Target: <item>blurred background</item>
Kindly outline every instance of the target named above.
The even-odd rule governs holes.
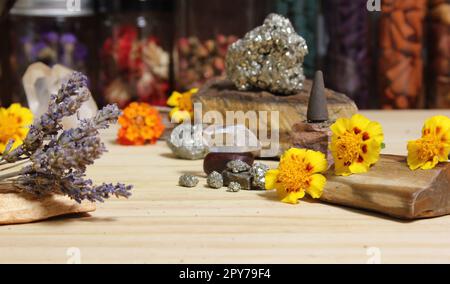
[[[393,109],[450,108],[450,0],[381,0],[381,10],[375,4],[369,12],[366,0],[103,0],[0,0],[0,34],[4,36],[0,43],[0,105],[6,106],[13,102],[26,103],[21,79],[29,64],[40,61],[51,66],[58,63],[88,74],[95,98],[100,105],[115,102],[122,107],[133,101],[143,101],[158,105],[164,105],[169,94],[174,90],[183,91],[200,86],[207,80],[224,74],[227,47],[254,27],[261,25],[266,15],[275,12],[289,17],[298,33],[306,39],[310,50],[304,64],[306,76],[310,78],[318,68],[324,71],[327,87],[343,93],[354,99],[361,109]]]

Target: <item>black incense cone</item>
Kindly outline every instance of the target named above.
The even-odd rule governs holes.
[[[307,122],[318,123],[327,121],[329,118],[326,95],[325,90],[323,75],[322,71],[316,71],[314,80],[310,95],[307,113]]]

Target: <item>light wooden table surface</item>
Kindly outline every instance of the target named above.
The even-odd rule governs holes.
[[[80,218],[58,218],[39,223],[0,227],[0,263],[65,263],[80,259],[82,263],[359,263],[363,264],[371,261],[386,263],[432,263],[441,262],[450,263],[450,216],[412,222],[402,222],[366,212],[318,203],[302,202],[296,206],[279,203],[273,193],[251,192],[228,193],[225,189],[215,190],[204,187],[206,181],[202,178],[199,187],[192,189],[177,187],[178,176],[186,172],[202,175],[202,161],[186,161],[173,159],[165,143],[159,143],[155,146],[135,147],[122,147],[114,144],[115,131],[103,133],[110,151],[88,172],[97,182],[110,181],[120,181],[136,185],[131,200],[113,200],[98,206],[97,211],[88,216]],[[362,112],[369,117],[382,123],[384,127],[387,147],[384,153],[406,154],[406,142],[419,136],[424,119],[437,113],[450,116],[450,111],[429,112],[421,111],[399,112],[375,112]],[[276,166],[276,162],[268,162],[272,166]]]

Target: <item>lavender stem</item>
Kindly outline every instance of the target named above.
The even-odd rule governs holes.
[[[0,175],[0,181],[2,181],[12,178],[20,176],[22,173],[21,169],[20,171],[18,171],[6,174]]]
[[[24,164],[28,162],[29,161],[24,161],[16,163],[4,168],[0,168],[0,172],[15,168]],[[8,163],[3,164],[1,163],[0,162],[0,166],[8,164]]]

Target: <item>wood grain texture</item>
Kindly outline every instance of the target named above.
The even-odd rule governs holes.
[[[409,222],[402,222],[363,211],[309,201],[305,201],[296,206],[279,203],[275,193],[242,191],[235,194],[226,192],[226,189],[214,190],[203,187],[206,181],[202,178],[198,187],[194,189],[187,189],[176,186],[179,175],[188,172],[202,175],[202,161],[186,161],[173,159],[169,149],[162,142],[155,146],[135,147],[118,146],[113,143],[116,131],[109,131],[103,134],[110,151],[88,173],[97,183],[120,181],[135,184],[134,194],[129,200],[113,199],[104,204],[100,204],[91,217],[75,218],[57,218],[44,222],[13,226],[0,226],[0,263],[65,263],[70,260],[68,248],[79,248],[81,263],[365,263],[375,256],[370,253],[379,250],[381,263],[434,263],[439,262],[450,263],[450,216]],[[382,123],[386,138],[386,154],[406,154],[406,141],[418,137],[424,120],[434,114],[450,115],[450,111],[413,111],[409,112],[362,112],[367,116]],[[278,163],[268,162],[274,168]]]
[[[357,208],[367,209],[398,218],[403,219],[416,219],[442,216],[450,213],[450,163],[440,164],[434,169],[426,171],[411,171],[406,164],[405,156],[382,155],[379,161],[371,169],[368,173],[343,177],[334,175],[334,170],[330,170],[327,175],[327,183],[321,200],[331,203]]]

